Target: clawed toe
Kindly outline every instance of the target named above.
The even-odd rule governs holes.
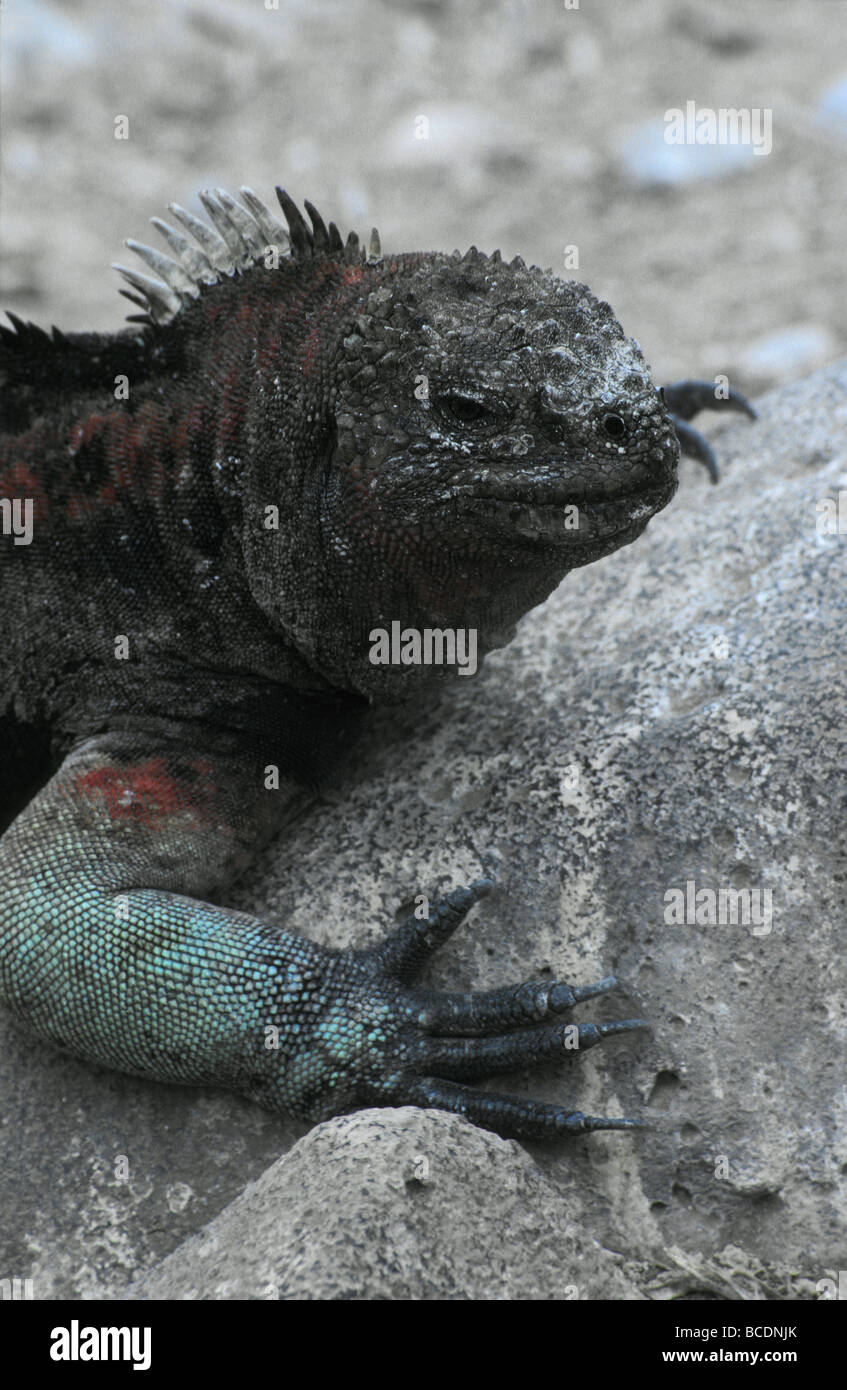
[[[449,1081],[427,1077],[413,1081],[396,1103],[406,1103],[462,1115],[471,1122],[508,1138],[548,1139],[604,1130],[634,1130],[644,1127],[643,1122],[635,1118],[590,1116],[578,1111],[512,1096],[484,1092]]]
[[[562,1017],[576,1006],[611,991],[617,984],[614,975],[586,985],[572,986],[561,980],[531,981],[475,993],[439,991],[413,985],[414,978],[435,950],[451,936],[474,904],[492,890],[491,880],[479,879],[468,888],[455,891],[409,915],[385,942],[359,954],[367,976],[382,978],[392,992],[399,991],[408,1023],[398,1037],[399,1052],[393,1055],[402,1063],[362,1098],[378,1097],[381,1103],[423,1105],[462,1114],[472,1122],[508,1137],[548,1137],[607,1129],[632,1129],[640,1126],[636,1119],[589,1116],[560,1106],[477,1090],[470,1084],[488,1075],[516,1070],[596,1046],[608,1038],[648,1027],[644,1019],[634,1018],[597,1023],[566,1022]]]
[[[685,422],[704,409],[740,411],[752,419],[757,419],[756,411],[741,393],[731,388],[721,389],[714,382],[692,379],[675,382],[663,388],[664,398],[683,454],[694,458],[705,466],[713,483],[718,483],[719,471],[714,452],[702,434]]]

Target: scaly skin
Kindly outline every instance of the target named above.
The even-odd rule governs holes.
[[[677,487],[678,423],[687,449],[710,463],[706,445],[683,421],[705,404],[750,409],[735,393],[722,403],[705,382],[668,387],[672,417],[634,342],[586,288],[498,256],[362,253],[308,206],[311,228],[282,193],[288,231],[245,189],[243,207],[222,192],[204,197],[215,231],[173,209],[199,244],[160,223],[177,261],[140,249],[166,285],[128,273],[140,325],[115,335],[46,335],[28,324],[0,330],[0,498],[32,503],[31,544],[0,535],[0,601],[8,618],[0,656],[0,772],[6,829],[0,844],[0,998],[37,1035],[83,1058],[146,1077],[227,1087],[309,1121],[364,1104],[420,1104],[457,1112],[504,1135],[542,1135],[632,1124],[473,1089],[482,1076],[561,1053],[572,1005],[612,987],[530,983],[474,995],[439,993],[414,985],[416,972],[491,885],[483,879],[411,918],[379,949],[332,953],[277,926],[203,901],[242,873],[258,849],[338,769],[370,703],[405,700],[450,669],[370,662],[373,628],[476,628],[480,657],[509,641],[518,617],[546,598],[568,572],[634,540]],[[579,1028],[582,1048],[640,1021]]]

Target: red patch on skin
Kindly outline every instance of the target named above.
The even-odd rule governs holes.
[[[49,514],[49,507],[40,482],[32,473],[25,462],[18,460],[9,465],[0,475],[0,497],[33,501],[33,518],[35,522],[44,521]],[[23,437],[19,442],[23,447]]]
[[[68,498],[65,507],[65,512],[68,519],[73,520],[79,520],[93,510],[95,504],[94,499],[83,494],[75,494]]]
[[[301,356],[300,369],[306,376],[310,374],[317,358],[321,344],[321,334],[317,328],[312,328],[309,332],[304,343]]]
[[[172,427],[159,403],[146,401],[133,417],[117,411],[108,415],[94,414],[72,426],[67,439],[67,450],[73,458],[98,436],[102,436],[104,450],[109,462],[110,477],[96,493],[72,492],[65,501],[65,514],[71,520],[81,519],[100,506],[114,506],[121,492],[135,492],[147,501],[162,498],[167,485],[167,473],[162,461],[163,446],[170,430],[179,437],[180,426]]]
[[[233,367],[220,379],[220,410],[219,423],[216,438],[216,449],[219,456],[226,457],[239,450],[242,426],[245,410],[245,374],[240,356]]]
[[[106,417],[99,414],[94,414],[73,427],[68,438],[68,450],[72,457],[96,435],[106,422]]]
[[[130,767],[100,766],[75,778],[72,789],[75,794],[102,805],[110,821],[128,823],[152,831],[176,816],[191,811],[200,819],[206,809],[211,810],[215,789],[209,780],[213,765],[209,759],[200,759],[187,763],[204,779],[188,786],[171,773],[163,756],[153,756]]]
[[[280,365],[283,355],[283,341],[280,332],[272,328],[269,332],[265,340],[261,342],[257,352],[257,371],[263,376],[279,370]]]
[[[171,422],[169,438],[171,453],[176,462],[178,468],[184,467],[185,461],[190,458],[192,448],[195,440],[202,438],[208,431],[204,406],[199,403],[194,403],[188,407],[184,414]]]
[[[147,400],[133,417],[113,416],[110,422],[108,446],[108,457],[117,459],[123,466],[122,472],[130,484],[138,481],[141,485],[141,491],[146,498],[158,498],[162,496],[166,483],[165,471],[161,459],[161,448],[167,434],[168,424],[158,403]],[[120,470],[115,469],[116,476],[121,476]]]

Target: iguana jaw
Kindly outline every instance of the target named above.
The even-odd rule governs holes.
[[[510,497],[494,496],[482,491],[462,496],[459,506],[462,515],[472,520],[478,535],[496,543],[550,547],[578,553],[587,547],[593,548],[620,537],[635,538],[653,515],[665,507],[676,492],[677,480],[675,469],[653,485],[613,497],[581,494],[578,489],[560,491],[557,497],[537,493],[527,496],[517,492]]]

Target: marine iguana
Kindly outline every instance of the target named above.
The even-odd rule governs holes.
[[[475,1088],[482,1076],[561,1054],[571,1007],[612,987],[613,978],[582,987],[540,980],[471,995],[416,986],[415,975],[491,885],[483,878],[414,913],[384,942],[365,950],[328,951],[272,923],[207,902],[242,873],[260,847],[340,765],[371,703],[401,701],[451,673],[448,666],[373,661],[374,633],[400,623],[403,634],[473,632],[481,655],[508,642],[518,618],[547,597],[568,572],[634,541],[675,492],[680,444],[717,474],[710,448],[686,422],[703,406],[752,410],[736,391],[721,396],[710,382],[682,382],[657,391],[638,345],[587,288],[495,253],[382,255],[375,232],[367,250],[277,189],[287,226],[246,187],[240,203],[223,190],[201,194],[210,224],[171,204],[176,226],[153,219],[173,255],[128,241],[157,278],[124,268],[133,326],[113,334],[47,332],[14,316],[0,332],[0,596],[6,621],[0,656],[0,772],[6,828],[0,843],[0,999],[38,1035],[80,1057],[150,1079],[227,1087],[310,1122],[362,1105],[411,1104],[449,1110],[507,1136],[538,1136],[634,1125]],[[581,1048],[641,1021],[578,1026]]]

